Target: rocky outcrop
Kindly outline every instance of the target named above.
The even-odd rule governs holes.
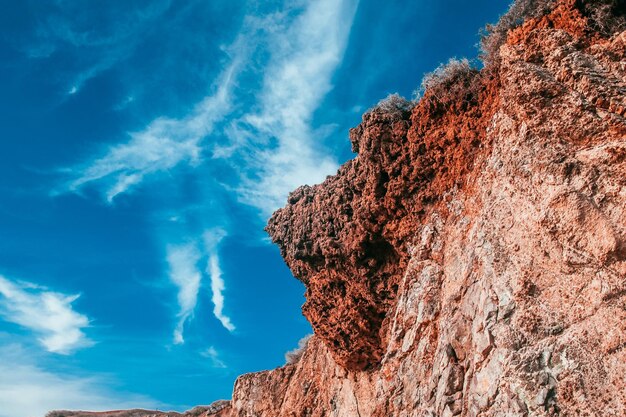
[[[461,66],[436,73],[422,99],[414,106],[394,99],[365,114],[362,123],[349,134],[356,157],[321,185],[294,190],[286,207],[275,213],[266,228],[296,277],[306,285],[304,312],[316,332],[299,362],[275,370],[242,376],[235,385],[232,416],[498,416],[585,415],[620,416],[626,414],[626,70],[626,38],[623,2],[562,0],[517,3],[515,11],[530,9],[526,21],[513,21],[485,68],[478,72]]]
[[[329,346],[337,363],[349,370],[365,370],[377,366],[385,353],[391,323],[389,313],[393,311],[402,277],[411,257],[410,248],[427,213],[440,204],[441,198],[452,189],[465,189],[474,169],[475,158],[488,146],[486,132],[488,122],[496,107],[495,78],[488,76],[483,79],[470,71],[446,82],[463,84],[464,96],[457,100],[452,97],[436,97],[430,92],[412,111],[400,102],[389,110],[375,109],[364,116],[362,124],[350,131],[352,146],[358,157],[342,166],[336,176],[328,178],[321,186],[300,188],[289,196],[289,205],[273,214],[267,229],[294,274],[305,283],[307,290],[303,312],[312,324],[316,335]]]
[[[300,187],[290,195],[287,206],[274,214],[266,228],[293,272],[306,286],[305,314],[316,332],[298,359],[282,368],[240,376],[235,385],[232,402],[211,415],[234,417],[543,416],[626,416],[626,6],[624,0],[519,0],[485,40],[485,67],[477,72],[459,60],[427,77],[425,94],[417,104],[392,98],[364,115],[362,123],[349,134],[356,157],[321,185]]]

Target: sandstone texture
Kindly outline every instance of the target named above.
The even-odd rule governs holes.
[[[626,416],[626,6],[623,0],[518,0],[486,41],[485,67],[478,72],[457,61],[433,74],[420,101],[412,104],[394,97],[365,114],[362,123],[349,133],[357,157],[320,185],[300,187],[290,195],[287,206],[274,214],[266,228],[291,270],[307,287],[303,311],[316,332],[296,362],[274,370],[242,375],[236,382],[231,403],[203,416],[262,417],[609,416]]]

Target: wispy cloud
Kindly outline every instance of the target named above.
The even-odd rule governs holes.
[[[184,344],[184,325],[194,315],[202,282],[203,275],[197,266],[203,259],[207,259],[206,275],[209,275],[212,295],[211,300],[214,306],[213,314],[228,331],[234,331],[235,327],[231,320],[224,312],[224,297],[225,283],[222,277],[222,272],[219,265],[218,246],[220,242],[227,234],[220,228],[215,228],[204,232],[203,237],[203,252],[198,241],[194,240],[178,245],[168,245],[167,250],[167,262],[169,266],[169,279],[179,289],[177,298],[178,304],[177,322],[174,332],[174,344]]]
[[[194,243],[175,246],[171,244],[167,249],[167,261],[169,265],[169,277],[172,283],[177,286],[178,290],[177,298],[179,310],[177,315],[178,321],[173,336],[175,345],[184,343],[184,327],[185,323],[193,314],[197,303],[198,293],[200,288],[202,275],[198,269],[197,265],[201,258],[200,253]]]
[[[30,58],[40,59],[49,57],[55,52],[72,56],[66,69],[68,73],[61,82],[66,83],[66,91],[69,96],[78,93],[87,82],[131,56],[144,39],[150,28],[170,7],[171,0],[158,0],[146,5],[121,5],[109,4],[90,7],[80,7],[72,2],[57,1],[53,8],[49,8],[45,19],[38,19],[37,25],[32,31],[32,38],[25,43],[16,45]]]
[[[202,152],[209,149],[214,160],[227,161],[240,175],[239,183],[230,179],[219,179],[220,183],[236,191],[238,200],[260,209],[265,216],[283,204],[289,192],[300,185],[318,183],[337,169],[338,163],[334,157],[320,146],[319,132],[310,127],[314,113],[327,93],[332,89],[332,76],[343,57],[358,0],[318,0],[310,2],[295,18],[290,12],[245,19],[247,26],[226,50],[231,54],[231,60],[214,83],[214,93],[206,98],[186,117],[179,119],[161,117],[154,120],[142,131],[131,133],[129,142],[112,146],[101,156],[67,170],[71,178],[58,192],[77,192],[90,184],[99,187],[109,203],[120,194],[131,190],[151,175],[171,170],[183,162],[196,167],[202,163]],[[261,87],[256,92],[254,83],[248,88],[235,91],[235,80],[244,67],[249,81],[255,78]],[[229,143],[208,143],[202,139],[214,133],[227,135]],[[215,132],[215,126],[222,121],[226,129]]]
[[[314,114],[332,87],[332,77],[343,58],[358,0],[314,0],[310,2],[286,2],[282,9],[263,16],[248,16],[242,29],[231,45],[225,48],[230,60],[213,83],[212,93],[205,98],[187,115],[181,118],[161,117],[153,120],[141,131],[130,133],[128,141],[109,147],[99,156],[67,170],[69,178],[58,192],[79,192],[88,187],[98,189],[109,203],[122,193],[127,193],[151,178],[176,177],[176,167],[184,164],[197,168],[193,171],[198,177],[223,172],[206,181],[209,185],[197,194],[204,196],[193,216],[199,217],[203,207],[209,207],[214,196],[227,191],[233,200],[256,208],[265,217],[284,203],[289,192],[301,185],[318,183],[337,169],[338,163],[330,151],[322,146],[324,136],[313,125]],[[204,235],[204,254],[199,242],[168,247],[167,254],[171,280],[178,288],[179,314],[174,336],[175,343],[183,343],[184,324],[193,315],[202,278],[196,264],[206,256],[207,264],[205,271],[210,279],[214,315],[228,331],[235,331],[235,326],[224,310],[225,285],[217,246],[222,236],[214,230]],[[223,210],[215,214],[215,223],[192,222],[197,230],[184,230],[184,236],[198,236],[205,228],[224,223],[231,214]],[[210,187],[225,187],[217,192]],[[171,242],[173,237],[168,235],[165,240]]]
[[[169,170],[184,162],[194,165],[200,163],[201,151],[201,140],[212,131],[214,124],[228,113],[230,106],[230,93],[234,76],[239,65],[239,60],[235,59],[223,72],[216,84],[216,92],[197,105],[192,113],[183,119],[159,118],[153,121],[143,131],[130,133],[130,141],[112,147],[102,156],[84,165],[65,170],[75,177],[65,184],[59,192],[76,192],[89,184],[97,184],[103,191],[108,202],[112,202],[116,196],[127,191],[143,181],[146,176]]]
[[[215,317],[220,321],[224,328],[231,332],[236,329],[230,318],[223,312],[225,299],[223,293],[225,289],[225,283],[222,277],[222,271],[219,264],[219,259],[217,249],[218,244],[226,235],[224,231],[220,228],[205,232],[204,236],[205,246],[209,256],[206,272],[210,276],[212,296],[212,302],[214,306],[213,312]]]
[[[200,355],[206,358],[210,359],[211,363],[214,368],[220,368],[224,369],[228,367],[227,366],[220,358],[220,356],[217,350],[212,346],[210,346],[210,347],[201,352],[200,351]]]
[[[0,417],[27,417],[44,416],[48,411],[64,409],[100,411],[114,409],[147,408],[163,408],[161,404],[150,398],[130,393],[116,392],[111,389],[111,381],[98,377],[84,377],[71,375],[66,372],[59,374],[43,369],[34,362],[32,352],[27,352],[19,344],[11,344],[0,347],[0,376]]]
[[[318,183],[338,168],[337,161],[317,145],[320,141],[315,135],[310,125],[315,111],[324,97],[332,88],[331,78],[343,57],[358,1],[319,0],[311,2],[303,13],[293,21],[287,22],[283,29],[271,32],[269,41],[271,59],[264,73],[263,87],[258,99],[258,110],[245,115],[237,123],[231,134],[236,139],[242,135],[255,138],[253,149],[244,149],[251,169],[251,175],[245,175],[243,183],[239,189],[241,201],[261,209],[265,215],[283,205],[289,192],[300,185]],[[275,141],[275,147],[266,145]]]
[[[0,316],[5,320],[19,325],[32,331],[39,336],[40,343],[50,352],[62,354],[69,354],[80,348],[92,346],[94,342],[87,338],[82,329],[89,325],[89,319],[84,315],[73,310],[72,303],[80,296],[76,295],[67,295],[51,291],[33,284],[12,281],[0,275]]]

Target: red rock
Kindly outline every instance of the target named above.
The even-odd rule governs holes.
[[[236,382],[230,407],[221,412],[230,417],[325,416],[471,416],[626,415],[626,121],[623,116],[626,101],[626,33],[624,1],[596,0],[538,1],[552,6],[544,13],[535,13],[507,34],[482,71],[458,68],[430,88],[415,107],[393,101],[365,114],[361,124],[349,132],[357,157],[320,185],[296,189],[289,197],[287,206],[274,214],[266,228],[296,277],[307,286],[303,312],[316,332],[298,361],[278,369],[241,376]]]
[[[619,111],[625,103],[626,81],[623,65],[626,55],[624,26],[609,33],[602,28],[619,28],[620,9],[607,14],[606,1],[556,1],[551,12],[530,19],[510,32],[492,64],[479,72],[461,72],[430,92],[410,111],[373,109],[349,135],[358,156],[319,186],[298,188],[290,197],[288,205],[274,214],[267,228],[290,268],[307,287],[304,311],[316,334],[298,363],[287,368],[256,374],[234,388],[233,416],[421,416],[622,415],[626,414],[626,165],[626,122]]]

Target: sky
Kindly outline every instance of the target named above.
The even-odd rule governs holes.
[[[292,275],[262,229],[272,212],[285,204],[288,193],[300,185],[318,183],[352,157],[347,130],[360,122],[362,113],[392,92],[411,98],[424,74],[452,57],[476,58],[479,29],[505,12],[507,2],[450,0],[442,1],[307,0],[279,1],[237,0],[202,0],[20,1],[0,0],[0,325],[0,417],[38,417],[53,409],[105,410],[135,407],[180,411],[230,396],[237,375],[283,365],[284,355],[312,330],[300,311],[305,288]]]

